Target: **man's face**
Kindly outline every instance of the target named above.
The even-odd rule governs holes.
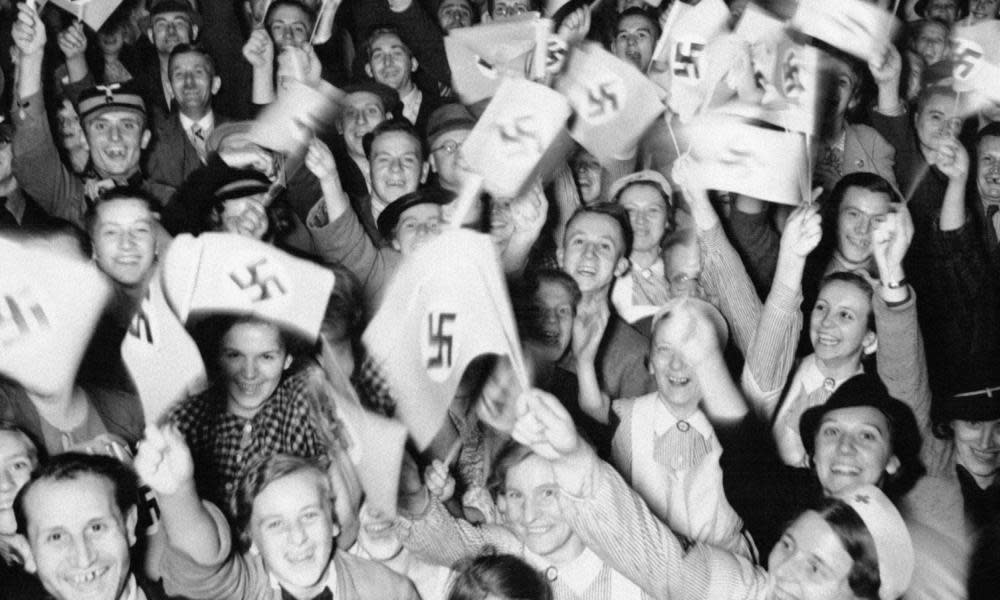
[[[289,46],[301,48],[307,44],[312,32],[312,22],[308,15],[300,7],[291,5],[282,5],[272,11],[267,24],[267,28],[274,42],[276,55]]]
[[[680,354],[668,342],[665,334],[667,319],[663,319],[658,322],[652,338],[649,370],[655,379],[660,399],[665,402],[668,409],[679,418],[685,418],[693,412],[701,398],[700,385],[695,374]]]
[[[97,216],[92,235],[93,257],[98,267],[116,283],[126,286],[134,286],[144,283],[151,272],[155,261],[156,245],[153,223],[154,219],[146,204],[139,200],[122,199],[101,203],[97,208]]]
[[[1000,0],[972,0],[970,3],[970,12],[971,20],[973,24],[981,22],[986,20],[995,19],[997,15],[998,6],[1000,6]]]
[[[615,277],[625,273],[628,263],[624,256],[624,243],[621,230],[617,222],[610,216],[597,213],[583,213],[572,219],[567,227],[564,237],[564,247],[557,251],[561,268],[573,277],[584,294],[607,291]]]
[[[379,513],[370,508],[370,504],[366,501],[360,508],[360,528],[358,538],[359,546],[375,561],[385,561],[393,558],[401,552],[403,548],[394,525],[394,517]]]
[[[0,432],[0,535],[11,535],[16,532],[17,526],[12,508],[15,497],[22,487],[26,484],[35,465],[30,448],[22,435],[16,432],[4,430]]]
[[[869,406],[854,406],[832,410],[823,416],[816,434],[813,457],[816,473],[826,495],[838,495],[866,484],[879,485],[886,473],[893,474],[898,470],[900,462],[892,453],[889,425],[885,415],[876,408]]]
[[[470,172],[461,167],[458,159],[461,146],[471,131],[467,129],[459,129],[443,133],[436,139],[434,145],[430,150],[429,162],[431,167],[438,176],[441,186],[449,190],[457,192]]]
[[[613,53],[619,58],[630,62],[641,71],[645,72],[651,60],[655,42],[655,26],[645,17],[638,15],[629,15],[619,21],[612,44]]]
[[[884,221],[890,210],[891,203],[889,197],[885,194],[858,187],[851,187],[846,190],[838,215],[837,232],[839,252],[849,261],[859,263],[868,260],[872,255],[872,231],[876,225]]]
[[[468,0],[443,0],[439,6],[437,14],[440,26],[447,32],[458,28],[469,27],[472,23],[472,10]]]
[[[189,14],[182,12],[164,12],[154,16],[150,25],[149,34],[151,40],[161,56],[167,56],[178,45],[182,43],[190,43],[197,34],[197,27],[193,26]]]
[[[135,542],[136,508],[132,507],[124,516],[115,502],[113,484],[104,477],[91,474],[82,474],[74,478],[63,480],[43,480],[33,485],[24,499],[27,537],[39,580],[51,595],[60,600],[116,600],[125,588],[130,572],[130,548]]]
[[[84,127],[93,165],[101,177],[128,177],[138,170],[141,152],[148,144],[151,135],[145,127],[145,119],[141,113],[129,110],[111,110],[87,118]]]
[[[320,480],[321,474],[310,470],[300,470],[271,482],[254,498],[250,526],[250,536],[268,571],[277,579],[279,584],[294,595],[317,584],[326,572],[339,530],[333,519],[331,502]]]
[[[528,549],[557,565],[565,563],[575,558],[583,549],[582,543],[566,521],[559,506],[559,488],[549,461],[531,454],[518,464],[511,467],[506,476],[504,490],[499,501],[499,508],[505,514],[515,533]]]
[[[945,58],[946,52],[948,48],[948,29],[936,23],[928,23],[922,26],[917,36],[913,41],[913,48],[924,60],[926,65],[932,65]]]
[[[501,21],[513,19],[525,14],[531,10],[531,4],[526,0],[495,0],[491,16],[494,21]]]
[[[854,73],[846,63],[839,59],[829,56],[825,56],[823,66],[825,70],[831,77],[833,84],[833,88],[835,92],[837,105],[836,114],[840,116],[844,115],[850,106],[857,84]]]
[[[597,159],[588,153],[581,153],[574,158],[572,167],[576,183],[580,193],[583,206],[591,206],[599,200],[601,195],[603,170]]]
[[[412,73],[417,67],[417,62],[408,48],[397,35],[390,33],[384,33],[373,40],[371,47],[371,55],[366,70],[370,76],[378,82],[401,92],[409,91]]]
[[[243,417],[254,415],[272,395],[280,383],[284,371],[290,365],[292,357],[287,354],[278,329],[273,325],[261,322],[242,322],[234,325],[223,336],[220,349],[220,366],[225,383],[231,411]]]
[[[431,239],[440,234],[442,219],[442,210],[440,205],[433,203],[424,203],[410,207],[401,214],[393,236],[392,245],[405,256],[412,253]]]
[[[856,597],[850,587],[848,577],[854,563],[843,542],[827,521],[814,511],[808,510],[799,516],[785,531],[782,537],[772,550],[768,562],[768,571],[774,578],[776,587],[773,598],[821,600],[848,600]]]
[[[868,321],[871,310],[871,302],[865,293],[854,284],[844,281],[835,280],[827,283],[820,292],[810,316],[810,339],[817,358],[829,364],[850,364],[857,361],[866,347],[871,347],[875,340],[875,334],[868,328]]]
[[[670,298],[690,296],[704,299],[705,293],[700,281],[702,270],[701,252],[696,241],[688,244],[680,244],[672,246],[663,256],[664,260],[664,272],[668,285]]]
[[[658,188],[652,185],[639,183],[631,185],[622,191],[618,197],[618,201],[628,213],[633,232],[633,251],[644,252],[655,252],[667,229],[669,208],[666,201]]]
[[[977,183],[981,198],[989,203],[1000,203],[1000,137],[987,136],[980,141],[978,149],[977,178]]]
[[[922,110],[916,116],[916,127],[917,135],[922,147],[926,151],[936,149],[942,140],[957,137],[961,128],[961,119],[955,115],[956,103],[954,98],[944,95],[935,95],[928,99]]]
[[[573,302],[573,296],[564,284],[557,281],[545,280],[540,283],[534,298],[534,303],[538,318],[537,327],[537,332],[543,347],[543,358],[552,361],[557,361],[564,355],[570,344],[576,307]]]
[[[98,42],[101,50],[104,55],[117,55],[121,50],[124,44],[124,32],[122,27],[115,27],[106,31],[102,29],[98,34]]]
[[[221,84],[221,79],[215,75],[208,58],[199,52],[189,52],[172,57],[170,65],[170,80],[171,88],[182,112],[189,112],[204,113],[210,106],[212,97],[218,90]]]
[[[372,143],[370,155],[370,166],[373,191],[383,202],[390,203],[405,194],[416,191],[419,185],[426,179],[429,167],[423,160],[419,142],[406,132],[391,131],[379,135]]]
[[[925,18],[936,18],[944,21],[949,24],[954,22],[957,17],[958,10],[956,0],[929,0],[925,9]]]
[[[350,153],[356,156],[364,157],[363,136],[370,132],[386,118],[385,108],[380,98],[374,93],[361,91],[346,95],[344,109],[342,115],[342,129],[345,142]]]

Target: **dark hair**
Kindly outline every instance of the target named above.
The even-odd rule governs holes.
[[[509,554],[493,554],[488,550],[484,554],[458,562],[453,567],[455,577],[450,587],[447,600],[484,600],[491,595],[504,600],[552,600],[552,593],[550,585],[542,575],[521,559]]]
[[[0,419],[0,432],[9,432],[20,437],[27,447],[27,453],[29,458],[33,463],[33,469],[36,468],[39,462],[45,459],[45,447],[35,440],[33,435],[20,426],[11,421],[4,419]]]
[[[123,516],[138,503],[139,497],[137,476],[131,468],[120,461],[109,456],[69,452],[54,456],[38,467],[32,475],[32,479],[22,487],[15,499],[13,507],[19,533],[26,534],[28,521],[25,509],[26,498],[31,489],[41,481],[64,481],[75,480],[87,475],[103,478],[112,484],[116,504]]]
[[[307,353],[312,345],[306,340],[282,328],[277,324],[265,318],[249,314],[212,314],[205,316],[192,318],[189,329],[201,352],[203,361],[210,373],[210,378],[218,384],[220,379],[219,361],[224,337],[233,327],[243,324],[263,325],[277,328],[280,344],[288,357],[298,358]],[[291,370],[286,375],[291,374]]]
[[[595,214],[607,216],[617,223],[622,234],[623,250],[622,257],[627,258],[630,256],[633,242],[633,233],[627,212],[620,204],[614,203],[596,203],[590,206],[582,206],[576,209],[566,222],[565,231],[568,232],[573,221],[585,214]]]
[[[268,7],[263,20],[270,35],[269,27],[270,23],[269,20],[276,9],[282,6],[289,6],[298,8],[304,12],[309,19],[309,25],[314,26],[317,18],[317,12],[304,2],[300,0],[273,0]]]
[[[817,249],[810,254],[811,262],[818,261],[815,265],[822,272],[830,262],[837,248],[839,215],[844,199],[849,189],[858,188],[874,193],[885,194],[889,199],[891,203],[899,204],[902,200],[894,187],[888,181],[878,174],[867,172],[853,172],[841,177],[834,186],[827,197],[823,200],[821,209],[822,225],[822,237]]]
[[[544,282],[562,286],[570,296],[574,312],[581,299],[582,295],[578,284],[569,274],[562,270],[551,268],[541,268],[528,274],[524,281],[510,282],[510,295],[518,329],[523,339],[537,339],[543,316],[535,297]]]
[[[974,148],[978,154],[978,148],[983,139],[990,137],[1000,137],[1000,122],[992,121],[977,132],[974,143]]]
[[[267,221],[267,229],[264,233],[261,241],[273,244],[283,239],[285,235],[294,230],[295,226],[295,220],[293,210],[286,200],[284,192],[263,208]],[[209,203],[205,203],[200,226],[202,231],[222,231],[224,221],[223,216],[226,200],[218,200],[214,199]],[[239,198],[229,198],[234,200]]]
[[[197,54],[201,56],[205,59],[209,66],[210,74],[210,78],[218,74],[215,62],[211,55],[205,47],[198,43],[181,43],[174,47],[169,56],[168,61],[168,77],[175,58],[180,55],[189,53],[193,54]]]
[[[234,514],[238,540],[241,551],[246,552],[251,545],[250,528],[254,500],[266,487],[277,480],[301,471],[311,471],[316,475],[325,498],[329,501],[329,515],[333,522],[337,522],[334,508],[332,488],[326,474],[326,466],[320,460],[279,453],[259,458],[246,466],[240,479],[231,509]]]
[[[840,540],[853,562],[847,576],[848,583],[852,591],[860,600],[879,600],[879,591],[881,583],[877,550],[871,534],[858,514],[850,505],[837,498],[824,498],[814,510],[825,520]]]
[[[88,207],[84,215],[84,226],[86,233],[93,239],[94,229],[97,223],[97,217],[99,208],[114,201],[133,200],[144,203],[152,215],[157,214],[159,205],[158,201],[148,192],[143,189],[132,186],[122,186],[109,189],[98,196],[95,202]]]
[[[617,35],[617,31],[619,26],[624,19],[631,16],[636,16],[645,18],[650,22],[654,30],[653,35],[654,45],[656,40],[660,37],[662,30],[659,20],[653,11],[644,7],[635,6],[624,9],[615,19],[612,27],[609,32],[610,41],[614,41]]]
[[[874,332],[876,331],[876,324],[874,308],[871,303],[874,293],[874,291],[870,283],[860,275],[854,272],[842,271],[837,271],[829,274],[822,279],[819,284],[818,289],[821,292],[826,285],[833,282],[843,282],[853,285],[866,295],[869,305],[869,310],[866,324],[868,329]]]
[[[486,486],[491,496],[495,500],[506,491],[506,477],[510,469],[519,464],[534,454],[530,448],[512,440],[506,443],[499,452],[493,464]]]
[[[384,134],[395,132],[403,133],[411,137],[416,143],[420,153],[420,157],[422,162],[426,160],[427,156],[424,139],[415,128],[407,119],[399,117],[384,120],[363,137],[362,143],[366,158],[371,158],[371,149],[375,140],[379,137]]]
[[[529,11],[536,11],[543,12],[543,8],[541,0],[527,0],[528,6]],[[495,4],[495,0],[487,0],[487,4],[488,14],[492,17],[494,12]]]
[[[384,35],[394,35],[398,37],[410,56],[414,55],[411,47],[403,37],[398,28],[394,26],[385,24],[379,24],[370,28],[363,45],[363,53],[366,63],[371,61],[373,49],[372,46],[377,38]]]

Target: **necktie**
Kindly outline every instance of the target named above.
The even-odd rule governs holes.
[[[986,221],[985,225],[987,229],[989,242],[989,246],[988,250],[992,250],[998,243],[998,233],[997,214],[1000,210],[1000,206],[993,204],[987,205],[986,216]]]
[[[654,460],[672,471],[681,471],[690,469],[698,465],[710,450],[707,440],[693,427],[686,420],[680,420],[666,432],[658,436],[654,443]]]
[[[329,587],[325,587],[322,592],[310,600],[333,600],[333,595]],[[297,598],[291,594],[283,588],[281,588],[281,600],[303,600]]]
[[[0,229],[11,228],[19,228],[20,225],[13,214],[6,207],[7,197],[0,197]]]
[[[205,131],[201,126],[196,123],[191,126],[192,142],[198,154],[199,158],[202,163],[206,163],[206,156],[207,152]]]

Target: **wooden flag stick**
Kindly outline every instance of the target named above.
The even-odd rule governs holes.
[[[455,201],[455,209],[446,227],[450,229],[456,229],[461,227],[474,202],[478,202],[481,188],[483,183],[483,177],[477,174],[471,173],[466,176],[462,187]]]

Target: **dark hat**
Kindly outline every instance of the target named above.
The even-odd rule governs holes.
[[[799,428],[802,441],[808,455],[812,456],[815,444],[815,438],[823,416],[832,411],[843,408],[866,406],[873,407],[884,414],[889,424],[892,451],[905,465],[908,459],[919,459],[919,452],[921,445],[921,435],[913,412],[909,406],[891,396],[882,381],[876,376],[865,373],[851,378],[838,387],[824,404],[810,408],[804,412],[800,420]]]
[[[433,147],[439,136],[450,131],[461,130],[470,130],[476,125],[476,120],[463,104],[451,102],[438,107],[429,117],[427,127],[427,136],[428,144]]]
[[[217,125],[213,129],[206,142],[206,151],[210,154],[218,151],[224,139],[230,135],[239,134],[246,134],[252,129],[254,122],[246,120],[244,121],[232,121]]]
[[[956,8],[956,21],[967,16],[969,8],[969,4],[968,0],[955,0]],[[923,18],[927,18],[925,13],[929,0],[918,0],[914,6],[914,12],[919,16]]]
[[[955,377],[951,387],[950,398],[936,398],[934,418],[937,423],[946,423],[956,419],[970,421],[991,421],[1000,419],[1000,365],[990,364],[975,364],[967,367],[965,372]]]
[[[423,204],[432,204],[443,205],[452,201],[455,197],[453,193],[436,187],[429,187],[405,194],[388,205],[380,214],[377,221],[377,229],[384,239],[390,238],[403,212],[412,207]]]
[[[111,110],[130,110],[138,112],[145,117],[146,113],[146,107],[141,95],[134,83],[126,82],[95,86],[84,91],[80,94],[77,104],[77,112],[82,123],[89,117]]]
[[[361,92],[367,92],[379,97],[383,105],[383,110],[387,113],[391,113],[395,116],[401,116],[401,102],[397,91],[390,87],[372,80],[362,80],[355,83],[350,84],[342,88],[345,95]]]
[[[152,3],[150,9],[150,18],[162,13],[185,13],[191,17],[193,23],[198,24],[194,22],[195,12],[191,4],[184,0],[160,0]]]
[[[269,191],[272,183],[265,174],[255,169],[236,169],[227,167],[219,170],[218,177],[214,182],[216,187],[212,193],[213,200],[217,203],[238,198],[242,198]]]

